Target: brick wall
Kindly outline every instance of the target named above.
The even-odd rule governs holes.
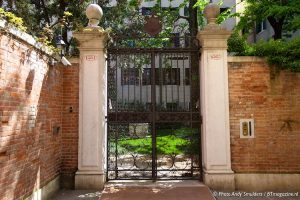
[[[63,82],[63,93],[64,91],[63,104],[64,108],[63,113],[63,125],[62,148],[62,187],[65,188],[70,188],[68,189],[74,188],[74,175],[77,170],[78,162],[78,128],[79,106],[79,64],[73,64],[72,66],[64,68],[63,73],[64,77]]]
[[[18,199],[28,196],[36,189],[41,188],[60,174],[64,177],[63,187],[74,188],[74,175],[77,170],[78,154],[79,65],[74,63],[71,67],[48,66],[46,55],[41,53],[26,43],[6,35],[0,35],[0,156],[0,199]],[[285,71],[277,72],[271,68],[262,60],[251,58],[237,58],[229,58],[230,121],[232,161],[232,167],[235,172],[240,173],[249,172],[300,173],[300,73],[294,73]],[[239,119],[254,118],[255,122],[255,139],[239,139]],[[56,134],[53,127],[62,127]]]
[[[262,173],[266,172],[271,173],[300,173],[300,77],[300,73],[296,73],[284,71],[278,72],[270,67],[262,60],[247,58],[236,58],[229,62],[230,117],[232,164],[233,171],[240,173],[255,172]],[[240,139],[239,134],[239,119],[255,118],[255,139]]]
[[[0,37],[0,121],[0,199],[6,200],[17,199],[21,199],[29,195],[35,190],[42,187],[52,180],[60,174],[61,162],[62,134],[60,129],[58,133],[54,131],[53,127],[62,127],[63,91],[62,85],[63,79],[63,72],[61,67],[48,66],[48,57],[23,41],[14,38],[10,35],[2,34]]]

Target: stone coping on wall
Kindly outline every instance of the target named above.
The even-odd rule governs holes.
[[[35,38],[27,33],[24,32],[11,25],[8,26],[8,24],[6,20],[2,19],[0,19],[0,30],[4,30],[21,40],[41,51],[49,56],[53,56],[53,54],[54,52],[49,48],[43,44],[37,41],[36,40]]]
[[[80,60],[79,57],[72,57],[67,59],[71,62],[70,63],[74,64],[78,64]]]
[[[266,59],[261,57],[253,56],[228,56],[227,60],[229,61],[227,62],[266,62]]]

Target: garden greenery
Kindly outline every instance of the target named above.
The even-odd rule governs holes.
[[[263,41],[259,42],[255,45],[254,46],[254,55],[258,56],[262,56],[266,57],[269,64],[274,65],[282,69],[288,69],[292,71],[300,72],[300,38],[297,38],[290,41],[276,40],[271,40],[267,42]]]
[[[4,9],[0,8],[0,19],[5,20],[7,24],[5,25],[8,26],[1,31],[7,31],[7,28],[14,27],[21,31],[26,32],[27,32],[27,28],[24,24],[24,22],[22,18],[16,16],[14,13],[5,11]],[[57,52],[58,50],[58,49],[54,47],[50,41],[43,37],[38,37],[40,38],[35,37],[36,41],[41,43],[46,46],[53,52]]]
[[[299,37],[289,41],[283,40],[278,40],[260,41],[255,44],[248,44],[245,38],[236,32],[234,32],[228,40],[228,52],[234,52],[234,55],[241,56],[256,56],[265,57],[270,65],[274,65],[282,69],[286,69],[297,72],[300,72],[300,39]]]
[[[240,56],[257,56],[266,57],[269,63],[278,67],[281,69],[288,69],[293,71],[300,72],[300,38],[297,38],[290,41],[286,41],[282,39],[258,42],[257,44],[248,44],[246,41],[246,36],[241,36],[238,32],[242,23],[240,23],[236,30],[228,40],[228,51]],[[139,1],[135,0],[130,0],[128,4],[120,4],[116,7],[110,8],[111,10],[105,15],[101,25],[104,27],[113,27],[113,30],[120,30],[120,34],[125,32],[129,32],[126,27],[120,28],[120,24],[123,24],[124,17],[131,16],[130,20],[137,23],[133,23],[130,27],[131,30],[142,30],[143,25],[143,21],[137,8],[139,5]],[[53,25],[59,24],[58,29],[61,30],[61,25],[72,24],[72,28],[81,26],[78,23],[82,23],[82,13],[78,11],[83,9],[88,0],[84,0],[85,4],[80,4],[79,7],[76,3],[72,6],[73,12],[69,12],[64,9],[57,21],[50,26],[46,24],[43,29],[43,33],[37,40],[45,44],[46,46],[51,47],[51,42],[53,35]],[[154,13],[161,17],[164,25],[164,29],[159,35],[159,36],[168,40],[168,36],[174,31],[174,21],[177,21],[178,10],[172,10],[170,9],[162,10],[160,6],[160,0],[158,0],[153,8]],[[28,23],[28,18],[24,21],[22,18],[18,17],[12,12],[8,12],[1,8],[0,9],[0,19],[6,20],[10,26],[11,25],[22,31],[28,30],[25,21]],[[272,8],[272,12],[266,12],[260,19],[269,18],[273,16],[277,17],[276,12],[281,13],[287,6],[296,7],[295,0],[293,0],[287,5],[271,4],[273,7],[263,7],[268,10]],[[198,11],[198,24],[200,27],[205,25],[205,22],[203,18],[202,11],[209,2],[208,0],[198,0],[194,6]],[[286,18],[286,22],[291,22],[290,26],[295,30],[300,26],[300,18],[298,10],[291,10],[294,14],[291,18]],[[170,42],[160,38],[159,39],[153,38],[151,43],[146,43],[134,41],[135,45],[139,45],[151,47],[159,47],[163,44]],[[247,8],[250,13],[246,12],[242,17],[243,20],[247,16],[252,16],[254,8],[260,9],[261,7],[257,5],[265,0],[261,0],[257,2],[249,1],[250,3]],[[220,14],[218,18],[218,23],[220,23],[228,18],[233,16],[230,11],[233,8],[229,8],[226,12]],[[177,27],[183,32],[187,31],[188,24],[184,23],[182,27]],[[121,15],[117,17],[113,17],[115,14],[114,10],[118,10]],[[180,6],[180,8],[185,6],[188,1],[186,0]],[[292,31],[284,26],[283,26],[288,31]],[[104,3],[108,0],[104,0],[100,3]],[[224,2],[220,0],[219,5]],[[251,27],[248,23],[243,28],[246,26]],[[78,13],[74,18],[74,13]],[[114,27],[113,25],[117,25],[119,27]]]
[[[0,8],[0,19],[4,19],[5,20],[10,24],[22,31],[26,31],[26,26],[25,26],[22,18],[18,17],[12,13],[11,12],[7,12],[2,8]]]
[[[199,141],[196,139],[198,135],[198,129],[192,128],[183,127],[179,127],[176,129],[170,129],[165,127],[161,127],[161,128],[157,130],[156,145],[158,155],[197,155],[198,153]],[[126,136],[122,136],[122,137],[118,142],[118,153],[125,155],[129,152],[136,153],[143,155],[150,155],[151,157],[152,151],[152,138],[147,136],[143,137],[139,137],[135,138]],[[109,144],[114,148],[115,143]]]
[[[229,49],[230,52],[235,52],[236,55],[250,55],[266,57],[270,65],[276,66],[282,69],[288,69],[293,71],[300,72],[300,38],[291,39],[290,37],[294,32],[300,28],[300,7],[299,0],[246,0],[245,3],[245,10],[240,15],[240,20],[235,29],[237,31],[242,31],[246,34],[244,37],[240,36],[237,32],[232,35],[228,41]],[[251,45],[246,42],[247,34],[252,32],[255,27],[263,21],[268,21],[274,31],[273,39],[268,41],[261,41]],[[287,40],[288,38],[292,40]]]
[[[248,33],[252,31],[253,27],[260,23],[267,20],[272,27],[274,32],[273,38],[276,40],[279,39],[283,39],[284,37],[289,35],[300,28],[300,7],[299,0],[248,0],[244,1],[245,9],[240,16],[240,20],[236,28],[244,31],[242,32]]]

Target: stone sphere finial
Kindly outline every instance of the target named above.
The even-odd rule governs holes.
[[[219,5],[218,5],[214,3],[211,3],[207,5],[204,10],[204,15],[208,22],[208,24],[214,24],[216,23],[216,19],[220,13],[220,9]]]
[[[89,20],[88,27],[98,27],[98,25],[103,15],[103,12],[101,7],[97,4],[91,4],[87,7],[86,11],[86,15]]]

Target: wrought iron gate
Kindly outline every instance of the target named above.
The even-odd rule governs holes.
[[[186,38],[162,38],[158,40],[154,38],[140,39],[115,39],[108,49],[108,128],[107,161],[107,180],[120,179],[199,179],[201,175],[200,131],[198,63],[198,49],[194,39],[185,37]],[[155,44],[156,48],[151,48],[151,44]],[[161,48],[156,47],[161,44]]]

